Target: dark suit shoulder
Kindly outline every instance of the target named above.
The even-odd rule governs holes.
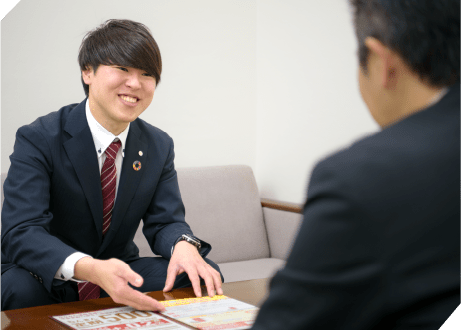
[[[459,139],[459,107],[446,105],[454,102],[440,102],[443,103],[415,114],[379,132],[355,142],[349,147],[334,154],[320,162],[315,168],[312,174],[311,183],[321,183],[310,185],[308,196],[315,194],[327,184],[336,190],[343,193],[365,205],[380,207],[385,207],[383,200],[392,201],[399,198],[407,200],[406,196],[413,196],[413,201],[429,200],[428,188],[438,188],[436,193],[449,196],[456,194],[459,177],[460,146]]]
[[[402,162],[415,162],[415,160],[428,158],[429,154],[435,153],[440,157],[447,157],[459,155],[460,108],[459,85],[456,85],[440,102],[428,108],[418,112],[378,132],[357,141],[347,148],[338,152],[325,160],[327,164],[331,162],[346,165],[349,169],[353,167],[348,165],[369,165],[393,167]]]
[[[62,131],[63,127],[70,112],[76,108],[80,104],[74,103],[63,107],[57,111],[50,112],[46,115],[39,117],[31,123],[23,126],[18,129],[18,133],[26,136],[31,134],[33,135],[39,133],[44,137],[51,137],[60,135]]]
[[[53,156],[60,147],[63,141],[63,133],[67,120],[72,112],[77,111],[78,104],[71,104],[49,114],[39,117],[30,124],[22,126],[17,130],[13,153],[10,157],[13,159],[25,162],[31,165],[40,167],[44,166],[50,172],[53,167]]]
[[[148,143],[154,141],[158,142],[161,144],[165,144],[169,145],[173,143],[172,139],[167,133],[160,129],[154,126],[139,118],[131,123],[130,130],[134,129],[138,135],[139,138]]]

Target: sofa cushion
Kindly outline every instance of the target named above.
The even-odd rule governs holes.
[[[249,166],[234,165],[230,166],[201,167],[193,168],[177,168],[180,191],[186,210],[186,221],[191,227],[195,235],[212,245],[212,250],[208,257],[216,263],[221,263],[264,258],[269,258],[269,248],[260,199],[258,190],[252,170]]]
[[[224,281],[228,283],[232,282],[249,280],[263,278],[271,278],[280,269],[285,265],[285,261],[280,259],[272,258],[264,258],[260,259],[252,260],[235,262],[223,263],[218,264],[223,275]]]

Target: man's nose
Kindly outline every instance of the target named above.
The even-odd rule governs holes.
[[[132,74],[127,78],[126,85],[134,89],[137,89],[141,87],[141,83],[140,78],[138,74]]]

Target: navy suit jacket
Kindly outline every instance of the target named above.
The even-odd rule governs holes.
[[[148,124],[139,118],[132,122],[126,142],[125,150],[118,191],[109,230],[103,240],[102,233],[102,195],[98,162],[93,140],[85,114],[85,102],[67,106],[38,119],[31,124],[20,128],[17,133],[14,151],[10,157],[11,163],[4,185],[4,204],[2,210],[2,273],[13,267],[21,266],[37,276],[49,292],[52,288],[54,274],[70,254],[79,251],[100,259],[117,258],[124,261],[139,259],[138,249],[132,240],[142,218],[144,222],[143,232],[153,251],[167,259],[171,258],[171,249],[179,235],[192,233],[184,218],[185,212],[181,198],[174,163],[173,140],[164,132]],[[138,172],[132,167],[135,161],[141,161],[141,168]],[[211,247],[206,243],[202,255],[208,253]]]
[[[304,208],[304,220],[286,265],[271,281],[269,297],[262,307],[253,329],[352,329],[438,329],[460,303],[460,197],[459,193],[460,169],[460,85],[456,84],[438,103],[364,139],[320,162],[313,171],[308,191],[308,199]]]

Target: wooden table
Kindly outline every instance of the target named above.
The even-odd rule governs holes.
[[[6,330],[21,329],[68,330],[68,328],[49,318],[49,316],[59,315],[104,309],[123,306],[119,304],[114,303],[111,298],[101,298],[94,300],[57,304],[6,311],[1,313],[1,328]],[[247,281],[224,283],[223,290],[225,295],[247,303],[259,306],[264,301],[268,286],[269,279],[257,279]],[[159,301],[195,297],[192,287],[185,289],[179,289],[166,293],[159,291],[150,292],[148,295]],[[202,286],[202,295],[207,295],[205,286]]]

